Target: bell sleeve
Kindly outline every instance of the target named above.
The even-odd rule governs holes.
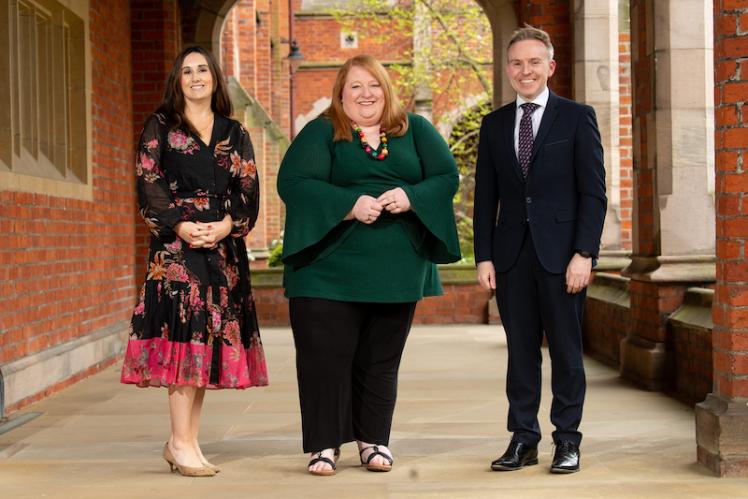
[[[245,237],[255,225],[258,217],[260,188],[253,147],[247,130],[241,125],[240,130],[239,141],[235,150],[231,154],[232,173],[231,188],[224,207],[226,212],[232,217],[232,230],[230,235],[235,238]]]
[[[165,176],[161,160],[163,131],[166,125],[159,115],[154,114],[149,117],[141,134],[136,153],[136,184],[140,213],[151,233],[157,237],[165,239],[173,239],[176,235],[174,228],[177,223],[181,221],[182,209],[176,204]]]
[[[297,266],[307,264],[338,246],[356,225],[354,221],[343,221],[344,217],[349,213],[361,194],[352,189],[332,184],[330,180],[332,167],[333,127],[327,118],[317,118],[305,126],[294,140],[286,153],[279,169],[277,185],[279,194],[286,206],[286,213],[282,260],[286,264]]]
[[[402,186],[410,201],[412,210],[427,231],[423,243],[423,247],[430,260],[435,263],[450,263],[460,260],[461,256],[453,206],[453,198],[459,186],[459,178],[455,160],[445,141],[433,126],[421,116],[410,114],[409,118],[416,148],[422,166],[423,180],[415,184],[406,184]]]

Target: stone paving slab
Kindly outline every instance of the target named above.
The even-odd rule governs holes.
[[[287,328],[268,328],[262,331],[272,385],[243,391],[216,391],[207,393],[201,438],[206,455],[224,470],[214,478],[186,478],[170,473],[159,452],[168,433],[168,412],[165,389],[142,389],[118,384],[118,365],[20,412],[39,412],[43,415],[0,437],[0,499],[38,497],[115,499],[120,498],[295,498],[318,497],[353,498],[618,498],[748,497],[748,479],[717,479],[696,463],[693,409],[662,394],[643,391],[620,379],[617,371],[587,358],[588,388],[583,425],[582,472],[574,475],[550,475],[550,363],[546,354],[541,424],[546,436],[540,446],[540,465],[507,474],[488,471],[489,462],[504,450],[509,438],[504,428],[507,406],[504,393],[506,346],[502,330],[495,326],[416,326],[412,332],[401,367],[399,397],[391,441],[396,460],[392,473],[374,474],[359,468],[354,444],[345,445],[336,477],[316,477],[305,473],[306,456],[302,455],[292,336]]]

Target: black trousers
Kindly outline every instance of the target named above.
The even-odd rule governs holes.
[[[535,445],[540,441],[541,433],[537,418],[541,394],[541,348],[544,332],[547,339],[552,366],[552,392],[551,421],[556,429],[553,433],[553,441],[569,440],[579,445],[582,437],[578,429],[581,420],[586,384],[583,362],[582,333],[581,329],[583,308],[586,293],[570,294],[566,292],[565,274],[550,274],[541,265],[528,230],[517,263],[507,272],[497,274],[497,299],[500,315],[506,332],[509,357],[506,388],[509,405],[507,428],[512,433],[514,441]]]
[[[388,445],[397,392],[398,369],[417,303],[369,303],[347,302],[315,298],[290,298],[290,317],[296,350],[296,361],[303,434],[303,446],[305,453],[338,447],[343,443],[358,440],[381,445]]]

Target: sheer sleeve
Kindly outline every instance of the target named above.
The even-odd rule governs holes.
[[[410,114],[409,117],[417,152],[422,164],[423,180],[415,185],[406,184],[402,186],[409,198],[413,211],[428,232],[425,243],[430,260],[435,263],[451,263],[459,260],[461,256],[453,209],[453,198],[458,188],[459,178],[455,161],[446,143],[433,126],[422,117]]]
[[[239,142],[236,149],[231,153],[232,175],[231,189],[225,205],[226,212],[232,217],[233,222],[231,236],[236,238],[246,236],[254,226],[258,218],[259,206],[259,179],[255,163],[254,152],[249,134],[245,128],[241,127]]]
[[[155,114],[150,116],[146,122],[138,144],[136,162],[137,189],[140,213],[151,233],[158,237],[167,239],[175,237],[174,226],[181,221],[182,209],[176,205],[166,178],[161,160],[163,131],[166,125],[161,116]]]

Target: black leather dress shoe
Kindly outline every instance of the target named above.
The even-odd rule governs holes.
[[[494,471],[509,471],[518,470],[526,466],[538,464],[538,454],[537,447],[529,445],[524,443],[512,441],[509,445],[505,453],[499,458],[491,463],[491,469]]]
[[[550,470],[553,473],[565,474],[578,472],[580,469],[580,455],[579,446],[570,441],[559,441],[556,444],[553,460]]]

